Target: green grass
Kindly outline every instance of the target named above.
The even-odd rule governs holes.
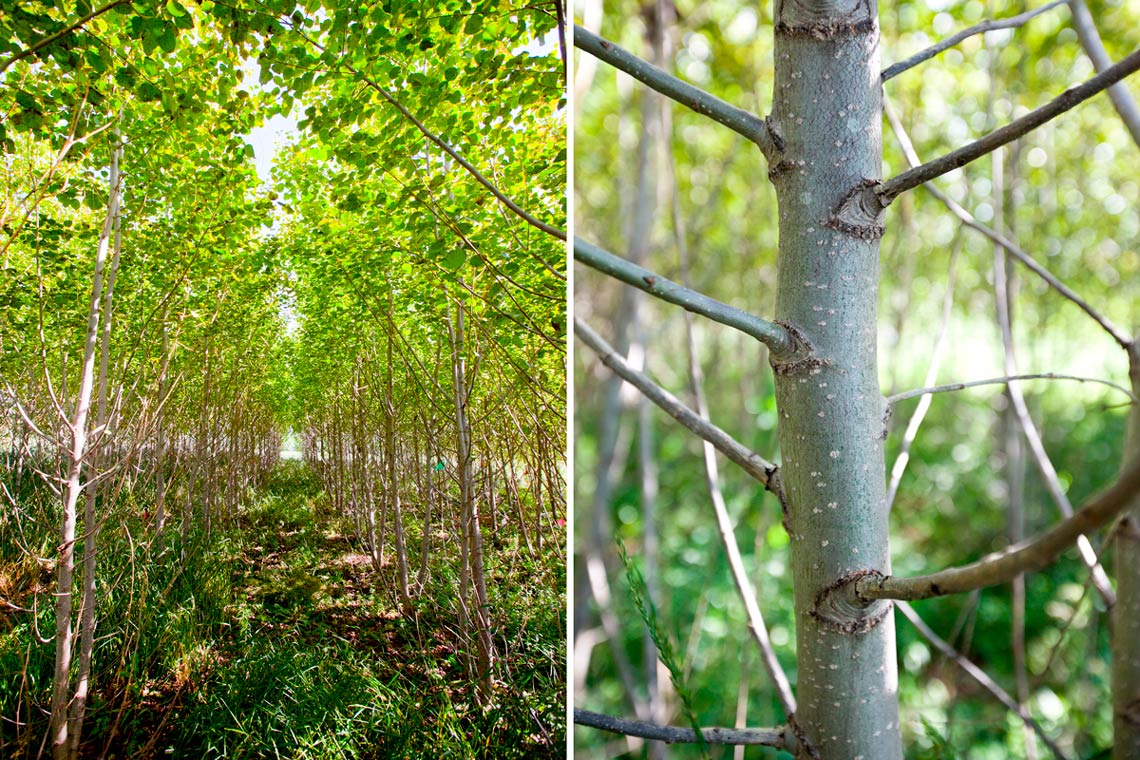
[[[455,559],[437,551],[432,558],[432,582],[415,600],[413,616],[402,618],[389,590],[392,578],[378,577],[350,542],[351,526],[332,514],[310,473],[301,466],[284,465],[265,490],[230,526],[216,527],[209,542],[196,532],[183,548],[172,531],[165,556],[151,559],[132,519],[147,494],[130,495],[112,510],[126,531],[105,530],[100,549],[102,594],[94,692],[84,733],[84,755],[113,757],[358,759],[379,758],[561,757],[565,755],[563,598],[564,570],[548,562],[515,563],[509,583],[500,562],[488,562],[492,609],[499,611],[495,635],[503,659],[491,704],[480,706],[457,651],[452,595]],[[30,613],[0,619],[0,673],[25,673],[23,679],[0,679],[0,757],[34,757],[47,725],[42,713],[50,701],[52,645],[34,643]],[[24,591],[12,597],[31,602],[30,589],[38,584],[41,604],[36,620],[41,633],[54,630],[53,613],[41,606],[50,596],[52,580],[0,536],[0,574]],[[43,498],[36,524],[52,525],[54,503]],[[45,534],[39,552],[46,557],[51,541]]]

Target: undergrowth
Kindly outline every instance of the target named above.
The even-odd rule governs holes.
[[[100,604],[93,693],[84,732],[84,758],[290,758],[307,759],[563,757],[565,753],[565,632],[562,623],[564,572],[553,559],[537,562],[514,554],[507,583],[507,561],[489,562],[489,589],[497,615],[496,644],[502,658],[492,703],[480,707],[457,648],[453,606],[454,559],[433,551],[429,584],[415,599],[413,615],[402,617],[388,590],[391,578],[379,577],[351,540],[352,526],[331,513],[314,480],[302,466],[282,464],[269,485],[231,524],[207,536],[192,530],[184,546],[172,528],[164,555],[151,556],[141,516],[148,493],[124,494],[110,512],[100,545]],[[17,675],[0,679],[0,757],[34,757],[46,733],[54,646],[36,640],[54,630],[52,567],[34,556],[51,557],[56,504],[34,487],[21,493],[22,519],[0,521],[0,595],[28,611],[0,612],[0,673]],[[418,533],[409,522],[410,550],[418,544]]]

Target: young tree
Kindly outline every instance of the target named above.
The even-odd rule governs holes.
[[[593,181],[607,160],[579,162],[581,236],[573,242],[575,260],[632,288],[737,330],[767,347],[781,464],[775,465],[706,420],[698,364],[689,369],[697,408],[693,411],[642,372],[651,344],[637,327],[635,300],[623,292],[615,327],[614,349],[588,325],[594,312],[614,312],[579,283],[575,335],[621,380],[611,385],[597,448],[597,474],[579,588],[587,588],[615,649],[604,575],[610,490],[627,440],[615,415],[621,381],[630,384],[705,441],[708,481],[730,565],[787,727],[743,736],[712,733],[706,740],[777,745],[806,758],[890,758],[903,756],[893,606],[922,625],[904,601],[975,591],[1045,568],[1076,542],[1093,581],[1108,601],[1111,592],[1088,536],[1125,511],[1140,486],[1140,469],[1125,466],[1114,483],[1042,534],[974,563],[918,577],[893,576],[888,523],[896,482],[887,487],[884,447],[892,408],[911,395],[884,396],[880,391],[879,334],[880,240],[894,223],[887,208],[897,201],[904,207],[898,238],[904,250],[922,245],[907,192],[924,184],[965,225],[981,231],[1002,251],[994,270],[999,305],[1013,297],[1004,280],[1006,252],[1086,312],[1130,355],[1133,341],[1014,242],[1007,229],[991,230],[930,182],[1019,140],[1140,68],[1140,49],[1055,98],[1015,116],[1009,123],[932,161],[920,163],[897,119],[893,121],[913,168],[884,180],[881,138],[886,80],[984,31],[1020,27],[1057,3],[1006,19],[984,22],[885,70],[879,69],[880,17],[875,3],[787,1],[773,9],[770,114],[762,118],[734,103],[757,97],[740,83],[758,75],[752,63],[731,49],[759,25],[756,9],[727,2],[675,10],[671,2],[649,2],[640,7],[649,63],[583,26],[575,27],[574,46],[640,83],[642,108],[638,125],[606,86],[584,97],[581,119],[605,119],[622,150],[638,145],[625,232],[631,255],[621,259],[595,244],[590,235],[623,235],[607,223],[606,196]],[[712,446],[777,497],[790,544],[796,665],[794,697],[774,653],[721,500]],[[776,280],[772,319],[763,319],[689,288],[688,258],[709,284],[718,271],[710,252],[778,246],[775,264],[749,275],[749,288]],[[760,189],[757,168],[744,186],[726,168],[751,156],[739,148],[742,137],[764,156],[774,196]],[[666,733],[580,711],[578,722],[671,741],[699,739],[692,731]],[[710,136],[690,117],[676,129],[661,95],[736,133],[732,141]],[[646,252],[656,246],[680,256],[679,284],[645,266]],[[1047,482],[1051,468],[1015,389],[1009,397]],[[732,94],[727,101],[664,71],[676,47],[679,66]],[[724,219],[724,230],[704,218],[685,219],[681,198],[699,189],[701,214]],[[613,658],[639,719],[649,716],[616,650]],[[771,197],[778,210],[778,236],[757,222],[757,207]],[[991,680],[988,687],[1034,730],[1040,726]],[[646,575],[650,577],[651,516],[643,505]],[[1118,725],[1117,753],[1129,757],[1128,728]],[[1115,686],[1118,707],[1132,700],[1131,686]],[[591,152],[590,135],[579,131],[578,154]],[[1008,308],[997,309],[1003,334],[1009,334]],[[1125,607],[1125,567],[1118,567],[1122,611]],[[1013,375],[1011,340],[1006,340],[1006,375]],[[1040,733],[1053,753],[1064,752],[1044,731]],[[688,689],[674,671],[683,706]],[[584,665],[580,625],[576,658]],[[1114,648],[1123,643],[1118,614]],[[629,78],[618,79],[619,93],[628,92]],[[678,37],[677,10],[685,14]],[[719,167],[708,156],[725,156]]]

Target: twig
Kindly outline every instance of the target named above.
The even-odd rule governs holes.
[[[1026,726],[1035,732],[1057,757],[1064,759],[1068,757],[1043,730],[1037,722],[1003,689],[984,671],[942,639],[926,624],[910,605],[903,601],[898,601],[894,605],[912,625],[939,651],[957,664],[980,685],[989,692],[1008,709],[1019,717]]]
[[[574,46],[628,74],[663,95],[733,130],[756,144],[770,161],[782,148],[782,142],[770,130],[766,120],[755,115],[675,77],[613,43],[600,37],[579,25],[574,26]]]
[[[635,387],[650,400],[692,432],[711,443],[728,458],[740,466],[748,474],[771,490],[776,488],[778,467],[749,450],[717,426],[703,419],[666,390],[657,385],[644,374],[635,370],[577,315],[574,322],[576,336],[595,352],[603,363],[623,379]]]
[[[668,726],[659,726],[651,723],[611,716],[576,708],[574,708],[574,720],[576,724],[600,729],[626,735],[672,743],[697,743],[698,739],[693,729]],[[705,742],[712,744],[743,745],[763,745],[793,751],[795,746],[794,736],[786,727],[741,729],[712,727],[700,729]]]
[[[1024,135],[1140,69],[1140,48],[1122,60],[1083,83],[1066,91],[1047,104],[969,144],[931,161],[909,170],[871,189],[881,208],[885,208],[901,193],[960,167]]]
[[[1133,343],[1132,337],[1101,314],[1054,275],[1039,264],[1027,253],[1003,235],[981,223],[968,211],[940,190],[932,182],[926,182],[923,187],[946,206],[948,210],[962,222],[1002,247],[1064,297],[1078,306],[1095,321],[1123,348],[1128,349]],[[920,160],[901,122],[888,101],[884,97],[884,112],[911,165],[918,165]]]
[[[1090,499],[1072,516],[1035,538],[1006,548],[968,564],[921,576],[909,577],[882,576],[873,572],[852,580],[855,596],[865,604],[877,599],[918,600],[978,589],[1007,582],[1019,574],[1037,571],[1047,566],[1072,545],[1080,535],[1090,533],[1107,524],[1128,507],[1132,499],[1140,490],[1140,463],[1121,474],[1115,483],[1100,494]]]
[[[750,335],[768,346],[776,356],[786,356],[794,350],[794,342],[788,331],[782,327],[740,309],[728,305],[681,285],[610,253],[575,236],[574,241],[574,258],[581,263],[663,300]]]
[[[1043,379],[1064,380],[1101,384],[1120,391],[1129,396],[1133,403],[1137,403],[1138,399],[1127,388],[1109,381],[1093,378],[1049,372],[1045,373],[1023,374],[998,377],[972,381],[935,386],[910,390],[887,397],[887,404],[893,405],[901,401],[923,395],[956,391],[979,386],[998,384],[1008,384],[1015,381]]]
[[[999,19],[989,19],[956,33],[945,39],[905,59],[890,66],[882,72],[880,79],[884,82],[958,44],[968,38],[988,31],[1020,27],[1036,16],[1065,3],[1069,0],[1054,0],[1043,6],[1023,13],[1016,16]]]

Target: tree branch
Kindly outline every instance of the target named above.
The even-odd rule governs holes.
[[[364,72],[347,62],[340,62],[344,69],[361,78],[361,81],[376,92],[410,122],[431,142],[440,148],[459,164],[505,206],[530,225],[557,238],[565,241],[567,237],[565,230],[540,220],[523,209],[486,177],[447,142],[433,132],[384,88]],[[296,28],[292,28],[297,34],[323,53],[328,51],[325,47]]]
[[[889,405],[893,405],[901,401],[923,395],[956,391],[979,386],[998,384],[1005,384],[1015,381],[1043,379],[1070,380],[1083,383],[1087,382],[1101,384],[1116,389],[1129,396],[1133,403],[1140,401],[1132,393],[1129,389],[1114,383],[1099,379],[1055,373],[1037,373],[1035,374],[1023,374],[942,385],[911,390],[889,396],[886,400]]]
[[[945,39],[901,61],[890,66],[882,72],[880,79],[884,82],[958,44],[968,38],[988,31],[1020,27],[1036,16],[1065,3],[1069,0],[1054,0],[1043,6],[1023,13],[1016,16],[993,20],[989,19],[956,33]]]
[[[1093,64],[1096,71],[1100,72],[1109,68],[1112,64],[1111,59],[1104,47],[1092,17],[1084,0],[1068,0],[1071,12],[1071,22],[1083,49]],[[1124,84],[1118,83],[1108,87],[1107,93],[1119,115],[1130,133],[1134,142],[1140,148],[1140,108]]]
[[[968,564],[927,575],[907,578],[881,575],[872,571],[852,580],[854,596],[865,605],[878,599],[919,600],[977,589],[1008,582],[1019,574],[1037,571],[1047,566],[1076,542],[1079,536],[1099,529],[1128,507],[1132,499],[1140,490],[1140,464],[1121,474],[1115,483],[1102,493],[1086,502],[1078,512],[1038,537],[1006,548]]]
[[[1024,135],[1140,69],[1140,48],[1118,62],[1085,82],[1066,91],[1049,103],[969,144],[941,157],[909,170],[873,188],[872,192],[877,197],[879,206],[884,209],[901,193],[960,167]]]
[[[1054,275],[1039,264],[1027,253],[1003,235],[981,223],[968,211],[929,181],[922,185],[965,225],[979,232],[1002,247],[1060,294],[1083,310],[1109,334],[1117,344],[1127,351],[1132,344],[1132,337],[1102,315]],[[884,112],[911,165],[920,165],[920,160],[906,132],[888,100],[884,99]]]
[[[625,735],[672,743],[698,743],[694,729],[655,725],[651,723],[612,716],[574,708],[574,722],[579,725],[587,726]],[[734,745],[764,745],[793,752],[796,744],[794,736],[786,727],[741,729],[712,727],[701,729],[704,741],[711,744]]]
[[[928,626],[911,606],[903,601],[899,601],[894,605],[918,631],[925,638],[945,656],[957,664],[980,685],[989,692],[1009,710],[1018,716],[1025,725],[1035,732],[1058,758],[1067,758],[1063,751],[1045,733],[1038,723],[998,684],[984,671],[942,639]]]
[[[778,357],[790,355],[795,348],[792,336],[782,327],[680,285],[585,241],[576,236],[574,240],[574,259],[589,267],[663,300],[750,335],[765,344]]]
[[[624,72],[665,96],[737,132],[756,144],[770,161],[782,148],[782,142],[770,129],[766,120],[755,115],[669,74],[612,42],[608,41],[579,25],[574,26],[574,46]]]
[[[717,426],[703,419],[666,390],[656,384],[644,374],[634,369],[579,317],[575,316],[574,323],[575,335],[591,349],[607,367],[624,380],[632,385],[647,398],[689,430],[710,443],[769,490],[776,489],[778,467],[749,450]]]
[[[27,48],[12,55],[0,65],[0,74],[16,62],[33,54],[45,47],[75,31],[93,19],[121,5],[126,4],[130,0],[115,0],[97,9],[93,10],[77,21],[61,30],[38,41]]]

